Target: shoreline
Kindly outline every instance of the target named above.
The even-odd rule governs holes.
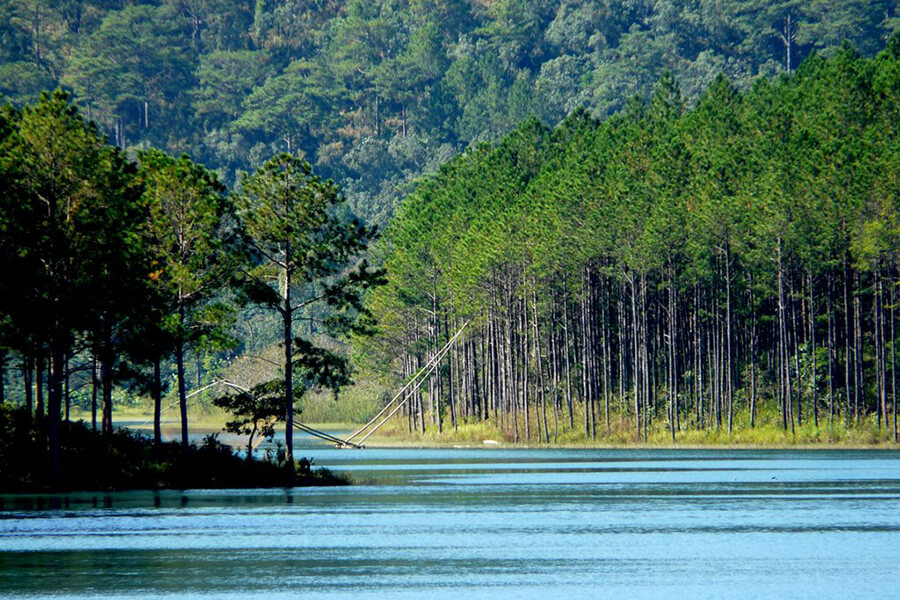
[[[478,426],[470,424],[461,427],[457,432],[445,431],[446,439],[435,439],[429,431],[424,439],[418,434],[412,436],[406,432],[373,435],[365,446],[370,449],[411,448],[434,449],[552,449],[587,450],[591,449],[614,450],[644,450],[661,449],[680,450],[872,450],[900,450],[900,442],[885,440],[866,442],[858,440],[808,441],[786,442],[781,440],[772,442],[724,441],[720,439],[708,442],[699,442],[695,439],[673,442],[668,439],[656,441],[627,442],[584,441],[541,443],[537,442],[514,442],[502,439],[497,435],[491,435],[478,440],[472,438],[473,432],[466,429]],[[196,419],[196,424],[189,426],[190,435],[199,437],[211,434],[220,434],[220,440],[238,449],[246,446],[246,438],[226,433],[223,429],[224,423],[208,416]],[[114,421],[114,426],[152,435],[152,423],[146,424],[146,415],[138,413],[126,413]],[[343,422],[331,422],[317,423],[311,422],[307,424],[323,431],[354,431],[363,425]],[[175,440],[180,434],[180,423],[175,419],[163,421],[162,429],[164,437]],[[763,428],[753,430],[741,429],[734,432],[737,436],[753,431],[785,435],[780,431]],[[705,432],[686,430],[682,434],[701,435]],[[858,428],[855,433],[878,433]],[[73,422],[86,416],[73,414]],[[280,423],[276,430],[280,432],[284,425]],[[480,433],[495,434],[500,432],[492,431]],[[304,447],[301,452],[305,454],[308,449]],[[497,442],[487,444],[483,440]],[[464,435],[467,439],[456,437]]]
[[[449,442],[386,440],[379,439],[376,443],[367,444],[365,449],[391,449],[395,448],[426,449],[476,449],[483,448],[489,450],[503,449],[522,450],[685,450],[869,450],[900,451],[900,443],[853,444],[840,442],[811,444],[750,444],[746,443],[720,444],[671,443],[667,444],[642,443],[626,444],[544,444],[501,442],[497,444],[479,444],[468,442]]]

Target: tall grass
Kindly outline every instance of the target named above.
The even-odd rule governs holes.
[[[571,427],[567,410],[560,411],[558,420],[548,409],[549,445],[582,447],[597,446],[748,446],[777,447],[800,446],[833,446],[856,447],[877,446],[898,447],[893,441],[893,426],[884,425],[879,429],[875,417],[868,417],[855,424],[838,417],[832,422],[820,415],[818,427],[810,419],[785,429],[782,425],[780,413],[772,407],[763,405],[757,413],[754,426],[750,426],[750,411],[737,411],[734,416],[732,431],[728,430],[726,418],[721,425],[706,423],[701,428],[689,417],[683,418],[673,440],[667,419],[657,419],[649,425],[646,439],[639,438],[633,416],[618,410],[611,411],[608,428],[603,413],[597,415],[593,436],[585,431],[583,408],[575,407]],[[529,413],[530,436],[526,434],[524,414],[518,414],[518,437],[510,419],[505,423],[495,420],[461,420],[454,429],[447,413],[443,420],[443,430],[439,433],[431,415],[426,415],[426,429],[423,435],[414,426],[411,432],[406,417],[399,413],[369,440],[370,445],[383,444],[422,444],[433,445],[472,444],[481,445],[486,439],[511,444],[518,438],[518,444],[532,446],[547,445],[547,436],[543,430],[543,418],[536,409]],[[540,436],[536,424],[541,417]]]

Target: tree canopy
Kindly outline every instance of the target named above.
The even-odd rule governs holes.
[[[554,126],[580,105],[598,118],[623,111],[632,95],[648,96],[664,71],[670,71],[690,106],[721,72],[743,93],[757,77],[792,72],[812,52],[831,57],[847,40],[865,56],[873,57],[900,22],[896,0],[826,2],[786,0],[747,1],[645,0],[516,0],[439,2],[403,1],[195,0],[66,1],[6,0],[0,8],[0,92],[20,106],[59,84],[72,91],[75,102],[122,148],[143,149],[153,145],[175,156],[186,152],[215,171],[230,186],[277,152],[290,152],[307,160],[324,176],[341,182],[352,208],[362,216],[384,225],[411,182],[473,143],[498,140],[529,115]]]
[[[410,402],[410,427],[426,428],[426,414],[440,430],[442,418],[492,420],[513,439],[549,440],[573,431],[577,417],[587,438],[622,431],[620,420],[631,419],[633,439],[645,439],[664,426],[675,440],[680,431],[754,426],[762,420],[791,431],[810,423],[810,431],[827,431],[872,419],[879,429],[891,424],[896,439],[895,309],[898,298],[898,177],[897,80],[899,33],[871,60],[845,45],[831,56],[812,55],[789,76],[759,81],[744,92],[723,74],[711,81],[693,105],[686,105],[674,74],[664,74],[647,100],[634,99],[623,112],[602,121],[579,109],[552,130],[531,119],[495,144],[470,148],[427,178],[402,202],[379,247],[390,281],[369,300],[382,329],[367,354],[398,381],[413,374],[465,322],[473,323],[445,359],[435,384]]]

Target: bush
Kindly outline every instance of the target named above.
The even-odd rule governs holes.
[[[191,445],[186,451],[177,441],[154,446],[152,438],[127,429],[119,429],[107,436],[91,430],[81,422],[62,424],[61,445],[63,480],[60,486],[51,486],[48,452],[44,437],[23,409],[15,409],[7,405],[0,405],[0,493],[69,490],[93,490],[282,487],[308,485],[339,485],[347,483],[346,479],[321,470],[312,470],[312,461],[302,458],[296,466],[277,460],[247,459],[238,455],[215,434],[206,436],[199,447]]]

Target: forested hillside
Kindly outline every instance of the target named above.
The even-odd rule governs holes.
[[[793,70],[812,50],[829,55],[846,39],[864,55],[872,56],[899,25],[896,0],[768,0],[703,2],[696,0],[454,0],[349,0],[3,0],[0,6],[0,93],[18,105],[37,100],[40,91],[60,85],[73,92],[75,101],[115,144],[131,152],[153,146],[175,154],[187,152],[232,185],[237,170],[250,171],[275,152],[286,151],[310,160],[316,171],[341,183],[358,213],[383,224],[417,175],[433,171],[456,152],[479,140],[495,141],[531,114],[552,125],[581,105],[600,118],[616,113],[636,94],[646,96],[664,71],[672,72],[689,104],[722,72],[742,91],[756,78]]]
[[[724,75],[716,78],[689,109],[674,77],[664,74],[648,101],[631,101],[620,114],[601,121],[577,110],[555,129],[528,120],[494,146],[479,145],[445,165],[402,202],[381,246],[391,282],[371,299],[383,331],[370,353],[383,369],[404,377],[416,372],[464,323],[469,325],[424,393],[415,394],[408,415],[410,429],[447,426],[440,421],[490,421],[515,440],[552,441],[580,430],[586,438],[607,438],[610,432],[640,441],[664,431],[674,440],[686,430],[748,430],[762,424],[791,432],[805,426],[810,440],[824,440],[857,423],[897,439],[896,340],[900,235],[900,34],[875,59],[866,59],[845,45],[829,58],[809,57],[793,75],[758,80],[744,93]]]

